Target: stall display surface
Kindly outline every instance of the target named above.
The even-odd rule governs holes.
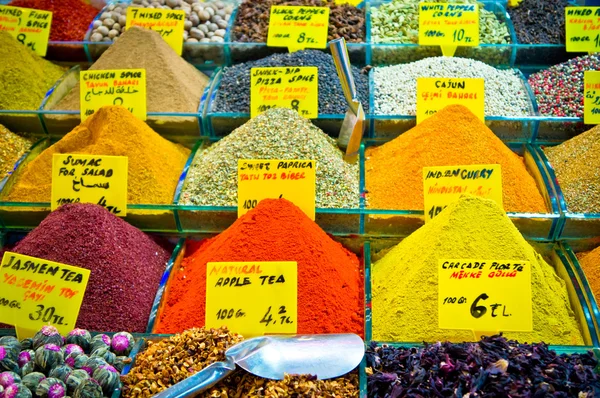
[[[569,0],[478,1],[481,27],[479,47],[458,47],[454,57],[442,57],[442,48],[418,45],[418,0],[367,0],[346,5],[332,0],[88,0],[0,0],[0,4],[54,11],[47,55],[42,59],[6,33],[0,33],[0,254],[12,252],[84,268],[92,272],[76,323],[64,335],[48,323],[28,339],[16,339],[24,330],[0,323],[0,398],[172,397],[161,393],[194,375],[216,379],[225,370],[236,371],[197,396],[204,397],[384,397],[445,395],[600,396],[600,129],[583,123],[584,72],[600,70],[600,54],[566,52],[565,7],[577,6]],[[271,381],[228,363],[227,350],[251,338],[228,326],[206,328],[208,262],[293,261],[297,263],[297,334],[351,333],[363,340],[365,355],[355,369],[325,381],[312,374],[286,375]],[[532,328],[527,331],[489,331],[487,338],[467,329],[440,329],[438,307],[438,261],[446,257],[527,260],[531,265]],[[292,50],[266,45],[271,5],[322,6],[330,8],[328,42],[344,37],[358,96],[365,112],[364,131],[356,158],[347,157],[337,139],[351,111],[330,48]],[[94,204],[67,204],[51,212],[50,171],[53,153],[128,156],[128,215],[120,218]],[[238,161],[245,159],[314,160],[316,165],[315,220],[285,198],[263,200],[245,214],[238,217]],[[291,109],[278,108],[250,117],[250,68],[275,66],[318,66],[318,116],[307,120]],[[466,196],[426,221],[422,184],[422,167],[481,164],[502,164],[503,207],[487,199]],[[121,106],[102,107],[81,123],[79,87],[81,71],[139,67],[147,70],[147,120],[141,121]],[[485,78],[485,119],[453,105],[416,124],[416,79],[420,77]],[[181,57],[154,31],[125,27],[131,6],[185,11]],[[17,308],[0,295],[0,311]]]

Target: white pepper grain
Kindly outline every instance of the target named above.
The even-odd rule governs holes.
[[[420,77],[473,78],[485,78],[485,114],[489,116],[524,116],[530,114],[530,102],[529,97],[517,72],[513,70],[499,70],[481,62],[466,58],[448,57],[433,57],[410,63],[385,67],[377,67],[372,70],[374,82],[374,113],[380,115],[416,115],[416,81]]]

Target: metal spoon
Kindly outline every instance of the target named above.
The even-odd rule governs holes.
[[[329,335],[267,336],[258,337],[246,340],[232,347],[226,351],[226,362],[217,362],[212,364],[195,374],[156,395],[155,398],[174,398],[193,397],[205,391],[235,371],[236,364],[250,373],[263,378],[282,380],[285,374],[306,374],[315,375],[320,379],[334,378],[345,374],[356,368],[363,358],[365,348],[362,339],[354,334],[327,334]]]

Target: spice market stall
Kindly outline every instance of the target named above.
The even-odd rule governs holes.
[[[455,1],[379,0],[67,0],[0,0],[0,398],[355,397],[469,396],[474,397],[600,397],[600,129],[600,7],[580,6],[566,0]]]

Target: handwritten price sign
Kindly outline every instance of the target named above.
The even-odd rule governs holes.
[[[247,337],[269,334],[295,334],[297,330],[297,262],[217,262],[207,264],[205,327],[220,327],[224,325]]]
[[[55,326],[64,336],[76,326],[75,325],[90,275],[90,270],[6,251],[2,257],[0,283],[0,322],[6,323],[34,333],[43,326],[49,324]]]
[[[417,123],[420,123],[448,105],[456,104],[460,104],[465,106],[483,121],[485,116],[485,102],[484,79],[480,78],[467,78],[463,79],[449,78],[417,78]]]
[[[271,198],[284,198],[292,202],[305,212],[311,219],[315,220],[316,164],[315,160],[238,160],[238,218],[255,207],[262,199]]]
[[[120,216],[127,216],[127,192],[128,158],[123,156],[112,156],[69,154],[53,154],[51,198],[51,209],[54,210],[65,203],[94,203],[102,206],[114,214]]]
[[[441,46],[443,54],[447,56],[451,56],[455,53],[457,46],[479,46],[479,6],[475,4],[431,3],[419,3],[419,45],[428,46]]]
[[[566,52],[595,52],[600,51],[600,7],[578,7],[565,7],[565,14]]]
[[[127,70],[89,70],[80,72],[80,113],[81,121],[83,121],[97,110],[103,106],[112,105],[119,105],[124,107],[141,120],[146,120],[146,69],[129,69]]]
[[[502,206],[502,186],[501,167],[497,164],[482,165],[442,166],[423,168],[424,201],[425,221],[429,221],[440,213],[449,204],[456,201],[464,194],[469,194],[491,199]]]
[[[329,7],[281,6],[271,6],[269,20],[269,25],[267,41],[267,46],[276,47],[288,47],[290,52],[307,48],[325,49],[327,44],[329,17]]]
[[[439,261],[438,273],[439,277],[438,303],[439,329],[462,329],[486,331],[532,331],[531,267],[529,261],[518,261],[445,259]]]
[[[269,67],[267,68],[251,68],[251,114],[252,118],[271,108],[281,107],[295,110],[302,116],[308,118],[318,118],[318,67]]]
[[[596,71],[584,71],[584,124],[600,124],[600,72]]]
[[[52,12],[40,10],[0,5],[0,31],[6,31],[23,44],[42,57],[46,55],[48,44],[52,20]]]
[[[182,55],[183,43],[183,37],[185,18],[185,11],[181,10],[152,9],[133,7],[127,7],[126,29],[136,26],[153,30],[160,34],[161,36],[178,55]]]

